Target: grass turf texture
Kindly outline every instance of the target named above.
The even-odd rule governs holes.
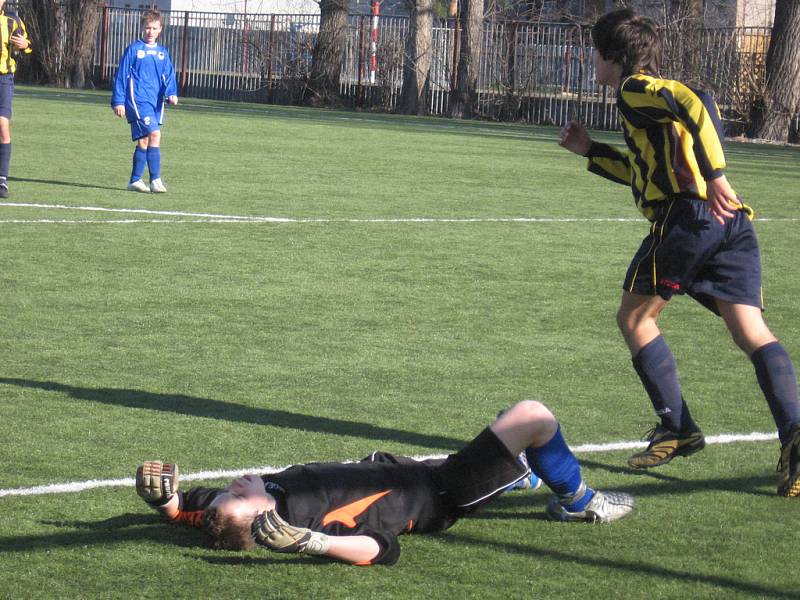
[[[568,218],[636,218],[629,191],[584,172],[582,161],[557,147],[555,129],[276,107],[187,101],[169,113],[163,141],[163,177],[171,192],[147,196],[124,191],[132,149],[126,124],[113,118],[105,95],[20,87],[15,103],[12,202],[240,215],[332,219],[541,217],[561,222],[452,222],[186,223],[177,217],[0,206],[3,363],[0,410],[4,433],[0,473],[3,488],[129,476],[147,457],[175,460],[185,472],[359,457],[377,448],[412,454],[446,453],[476,434],[500,408],[522,397],[542,399],[556,412],[572,445],[635,439],[655,421],[613,321],[624,269],[647,228],[645,222],[570,222]],[[797,597],[798,577],[791,565],[800,503],[774,497],[777,442],[717,446],[649,473],[633,473],[624,466],[628,451],[580,455],[591,485],[634,492],[639,506],[633,518],[602,528],[542,521],[547,493],[514,493],[441,535],[403,537],[401,562],[394,568],[359,569],[296,556],[208,551],[198,546],[197,532],[162,524],[127,487],[70,494],[0,498],[0,597],[125,597],[169,593],[178,597],[587,597]],[[773,430],[749,362],[734,348],[720,320],[681,297],[664,314],[663,330],[674,350],[693,414],[708,434]],[[763,219],[798,218],[798,149],[729,144],[729,179]],[[797,221],[768,220],[756,223],[762,246],[768,321],[799,362]],[[113,219],[165,219],[166,223],[101,223]],[[7,222],[72,219],[80,223]]]

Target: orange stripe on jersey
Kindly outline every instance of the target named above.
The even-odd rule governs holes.
[[[347,527],[352,528],[356,526],[355,518],[367,510],[373,504],[385,495],[389,494],[391,490],[387,490],[366,497],[336,509],[326,514],[321,524],[324,526],[336,521],[340,522]]]
[[[199,528],[203,526],[203,520],[204,510],[199,510],[197,511],[179,511],[177,515],[171,520],[174,522],[188,525]]]

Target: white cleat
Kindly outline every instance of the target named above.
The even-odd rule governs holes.
[[[150,193],[150,188],[140,179],[135,181],[128,184],[127,188],[129,191],[133,191],[146,193]]]
[[[160,178],[156,178],[150,182],[150,191],[154,193],[166,193],[167,189]]]
[[[634,507],[634,500],[631,495],[621,492],[604,492],[596,491],[594,496],[584,510],[573,512],[567,511],[559,501],[558,495],[554,497],[547,506],[547,514],[550,519],[560,521],[581,521],[605,523],[623,518],[631,513]]]

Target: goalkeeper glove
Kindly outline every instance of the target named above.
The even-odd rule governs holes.
[[[137,494],[153,507],[164,506],[178,490],[179,484],[179,474],[177,465],[158,461],[146,461],[142,466],[138,467],[136,474],[136,488]]]
[[[255,542],[274,551],[284,553],[303,553],[313,555],[322,555],[327,553],[330,545],[330,541],[327,535],[304,528],[292,526],[281,518],[274,509],[256,516],[251,526],[252,536]]]

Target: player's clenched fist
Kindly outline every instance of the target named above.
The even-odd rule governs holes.
[[[157,461],[146,461],[142,466],[138,467],[136,474],[136,493],[150,505],[159,506],[167,503],[178,489],[179,483],[178,467],[174,464]]]
[[[281,518],[274,509],[262,513],[255,518],[251,526],[252,536],[255,542],[277,552],[288,553],[304,553],[314,555],[323,555],[329,550],[330,542],[327,535],[304,528],[292,526]]]
[[[577,122],[573,121],[561,128],[559,144],[568,150],[581,156],[586,156],[591,146],[592,141],[583,125]]]

